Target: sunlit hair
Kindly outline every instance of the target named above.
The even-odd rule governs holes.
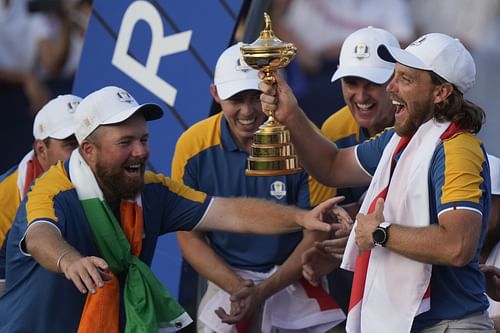
[[[436,105],[434,116],[438,121],[450,121],[454,122],[462,129],[468,130],[473,133],[478,133],[485,121],[486,115],[483,109],[475,104],[465,99],[462,93],[453,85],[453,91],[447,99]],[[429,72],[432,80],[433,84],[438,85],[444,84],[449,82],[433,72]]]

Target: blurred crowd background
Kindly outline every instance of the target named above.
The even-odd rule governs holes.
[[[5,152],[0,160],[0,173],[4,172],[13,165],[19,162],[25,152],[30,150],[33,141],[32,124],[36,112],[51,99],[57,95],[70,93],[79,62],[88,20],[91,13],[92,0],[0,0],[0,140],[6,144]]]
[[[346,36],[360,28],[370,26],[386,29],[395,34],[403,47],[421,35],[430,32],[442,32],[460,39],[471,52],[476,62],[477,69],[476,86],[465,96],[486,110],[487,120],[479,136],[485,141],[488,152],[500,156],[500,146],[495,132],[500,126],[500,117],[495,101],[500,75],[500,0],[280,0],[269,0],[269,9],[276,35],[283,40],[295,43],[298,48],[297,56],[286,69],[286,77],[296,94],[303,108],[318,126],[333,112],[343,106],[340,84],[331,82],[331,77],[337,65],[340,48]],[[73,79],[77,71],[88,20],[92,12],[92,0],[0,0],[0,140],[7,146],[0,163],[0,174],[19,161],[33,143],[32,130],[33,116],[46,102],[57,95],[71,92]],[[240,31],[235,38],[240,40],[244,32]]]

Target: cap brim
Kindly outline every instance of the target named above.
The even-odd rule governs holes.
[[[137,112],[142,111],[143,115],[147,121],[159,119],[163,116],[163,111],[159,105],[152,103],[147,103],[128,109],[124,110],[121,112],[101,123],[101,125],[107,125],[119,123],[124,121],[131,117],[131,116]]]
[[[67,138],[74,134],[74,130],[68,128],[64,128],[57,131],[56,132],[51,134],[50,137],[55,139],[62,140]]]
[[[380,45],[377,50],[379,57],[386,61],[395,63],[399,63],[403,65],[417,69],[426,70],[433,70],[423,62],[417,57],[413,54],[405,50],[399,48],[384,46],[386,45]]]
[[[260,79],[247,79],[249,80],[244,80],[228,82],[216,84],[217,92],[219,97],[223,100],[225,100],[240,92],[247,90],[260,90],[259,87]]]
[[[393,69],[379,68],[368,68],[360,66],[355,67],[339,67],[332,77],[331,81],[333,82],[341,78],[346,77],[358,77],[373,82],[377,84],[383,84],[387,82],[391,77],[393,73]]]

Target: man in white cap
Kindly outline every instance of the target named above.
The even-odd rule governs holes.
[[[394,35],[385,30],[372,27],[366,27],[358,30],[349,35],[343,43],[340,54],[339,65],[332,78],[332,82],[341,79],[342,91],[346,106],[331,115],[323,124],[321,129],[322,133],[340,148],[350,147],[368,139],[388,127],[394,124],[394,108],[386,88],[394,72],[394,64],[381,59],[377,53],[378,46],[383,44],[399,48],[399,43]],[[350,215],[354,218],[358,212],[363,194],[368,187],[360,187],[358,188],[342,188],[337,190],[337,194],[346,197],[342,204],[345,209],[349,211]],[[326,187],[316,183],[313,188],[314,193],[313,198],[323,201],[335,194],[335,189]]]
[[[72,95],[61,95],[47,103],[36,115],[33,126],[33,134],[34,138],[33,149],[16,165],[0,176],[0,223],[0,243],[1,247],[0,254],[0,280],[5,278],[5,250],[4,241],[13,222],[18,208],[21,202],[26,195],[32,182],[59,160],[67,160],[72,152],[78,145],[74,134],[74,113],[79,103],[82,98]],[[0,296],[2,287],[0,284]]]
[[[0,332],[151,332],[179,330],[193,321],[168,293],[149,268],[158,238],[161,234],[181,230],[224,230],[236,232],[259,232],[265,234],[294,232],[302,228],[329,231],[344,228],[339,224],[329,225],[320,220],[324,214],[341,214],[334,199],[310,211],[287,207],[256,199],[217,198],[191,189],[162,175],[145,170],[149,155],[147,121],[160,118],[164,113],[157,104],[140,104],[126,91],[117,87],[109,86],[93,92],[82,100],[75,114],[76,127],[75,134],[79,144],[67,162],[60,162],[38,178],[20,207],[8,239],[7,283],[4,296],[0,298]],[[11,278],[22,283],[9,283]]]
[[[484,119],[484,110],[465,99],[463,95],[473,84],[475,79],[475,64],[470,54],[459,41],[444,34],[434,33],[423,36],[404,49],[383,45],[378,48],[380,58],[396,63],[395,73],[387,88],[395,105],[395,127],[385,131],[374,139],[346,149],[340,149],[334,144],[320,136],[308,123],[292,92],[281,77],[277,76],[277,87],[261,83],[263,108],[275,111],[276,118],[288,128],[302,164],[311,175],[329,186],[370,185],[345,251],[342,267],[355,271],[347,324],[347,332],[456,332],[460,331],[493,332],[492,324],[486,312],[488,302],[484,293],[484,278],[478,267],[479,254],[487,227],[490,197],[489,168],[482,145],[475,135],[480,129]]]
[[[307,209],[311,207],[307,173],[303,172],[286,176],[266,176],[246,177],[245,172],[254,134],[267,117],[261,110],[258,72],[247,65],[242,58],[240,50],[241,42],[225,50],[218,59],[215,70],[214,83],[209,87],[213,98],[220,106],[221,112],[197,123],[184,132],[177,143],[172,165],[172,177],[195,189],[217,196],[230,197],[256,197],[286,205],[295,205]],[[270,319],[283,304],[276,304],[278,298],[288,296],[287,303],[298,303],[299,299],[290,296],[284,288],[294,283],[293,288],[300,288],[301,266],[300,257],[303,251],[313,246],[315,240],[326,239],[328,235],[315,235],[309,232],[299,232],[283,235],[269,236],[214,232],[177,232],[178,241],[184,257],[200,275],[208,280],[208,287],[198,307],[198,332],[232,332],[236,328],[222,323],[215,313],[216,308],[223,307],[229,312],[229,295],[247,287],[247,279],[256,285],[251,290],[250,307],[246,309],[247,328],[243,330],[244,322],[238,322],[239,332],[269,332],[273,329],[283,329]],[[306,304],[298,305],[299,313],[288,312],[288,318],[281,318],[290,325],[296,320],[299,329],[313,328],[318,322],[304,322]],[[330,320],[323,320],[318,332],[324,332],[337,323],[334,313],[337,307],[316,317],[324,319],[330,316]],[[346,318],[339,310],[337,319]],[[321,286],[317,290],[328,296]],[[312,308],[317,313],[320,308]],[[262,314],[264,306],[266,313]]]
[[[378,46],[383,44],[399,48],[399,43],[393,34],[385,30],[367,26],[350,34],[343,43],[340,53],[339,65],[332,78],[332,82],[340,79],[342,92],[346,105],[328,118],[323,124],[321,128],[323,135],[335,143],[338,148],[347,148],[369,139],[386,128],[394,125],[394,107],[386,88],[394,72],[395,65],[380,58],[377,53]],[[357,214],[368,186],[337,188],[328,187],[312,179],[311,186],[311,192],[313,204],[317,204],[335,195],[340,195],[346,197],[341,204],[343,208],[347,210],[353,219]],[[351,289],[352,279],[352,273],[341,269],[336,269],[328,276],[330,291],[343,308],[347,312]],[[332,260],[328,265],[335,266],[337,261]]]

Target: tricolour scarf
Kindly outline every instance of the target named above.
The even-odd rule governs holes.
[[[383,247],[375,247],[358,257],[358,249],[355,243],[355,231],[350,235],[341,267],[355,272],[346,328],[349,333],[359,333],[383,332],[394,333],[409,332],[415,316],[430,309],[429,289],[432,265],[419,262],[400,255]],[[457,129],[448,122],[439,123],[432,119],[422,125],[417,131],[399,158],[392,175],[391,170],[392,158],[401,138],[395,133],[384,150],[362,206],[360,212],[366,214],[378,198],[386,196],[383,215],[386,221],[414,227],[424,227],[430,224],[428,181],[428,173],[433,154],[438,144],[443,140],[443,136],[448,128]],[[365,266],[359,263],[365,261]]]
[[[72,153],[69,164],[70,178],[74,185],[88,221],[94,241],[101,256],[108,264],[113,276],[112,280],[105,282],[104,288],[96,288],[97,292],[93,294],[88,294],[80,322],[79,333],[119,333],[119,320],[120,289],[116,275],[126,273],[123,296],[126,318],[125,332],[129,333],[144,332],[170,332],[178,330],[190,324],[192,320],[184,310],[169,294],[147,265],[138,258],[141,251],[143,234],[143,215],[140,195],[133,201],[122,201],[120,205],[121,225],[106,202],[91,169],[81,156],[77,149]]]

